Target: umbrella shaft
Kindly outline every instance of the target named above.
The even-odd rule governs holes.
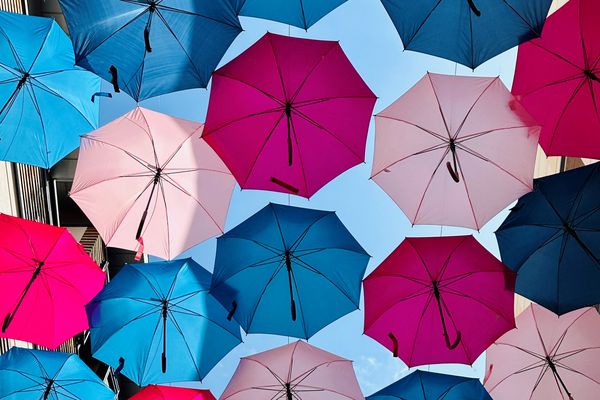
[[[296,319],[296,306],[293,293],[292,270],[291,256],[289,251],[286,251],[285,256],[286,270],[287,268],[288,278],[289,288],[291,307],[291,312],[292,320],[295,321]]]
[[[46,388],[44,392],[43,399],[46,400],[47,400],[51,392],[54,381],[50,380],[48,383]]]
[[[143,228],[145,223],[148,211],[153,197],[157,186],[159,182],[159,178],[155,178],[153,184],[150,195],[149,197],[141,219],[136,233],[136,240],[139,239],[142,235]]]
[[[480,10],[477,7],[474,2],[474,0],[467,0],[470,8],[473,13],[474,14],[479,17],[481,14]]]
[[[166,356],[167,348],[167,342],[166,338],[167,334],[167,327],[168,307],[168,303],[164,302],[163,305],[162,311],[163,327],[163,341],[162,364],[162,372],[166,374],[167,366],[167,354]]]
[[[22,293],[19,300],[12,313],[7,314],[4,321],[2,328],[3,334],[7,330],[11,323],[16,313],[20,307],[25,297],[36,279],[40,274],[43,263],[40,263],[34,272],[28,283]]]
[[[564,390],[567,395],[568,395],[569,399],[572,399],[572,396],[558,372],[556,366],[552,360],[548,357],[546,357],[546,359],[552,372]]]

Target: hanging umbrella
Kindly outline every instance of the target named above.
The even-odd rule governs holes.
[[[212,275],[191,259],[177,261],[126,265],[96,298],[88,306],[92,352],[94,357],[113,367],[120,367],[123,374],[141,386],[153,383],[192,381],[202,380],[206,375],[227,353],[241,342],[239,325],[225,319],[227,312],[208,292]]]
[[[600,14],[600,2],[593,0],[571,0],[549,18],[541,37],[519,47],[518,55],[512,91],[527,109],[543,126],[539,142],[547,155],[600,158],[600,62],[600,25],[597,21]]]
[[[200,1],[178,0],[110,0],[100,1],[78,0],[59,0],[75,47],[77,64],[92,71],[113,84],[115,92],[124,91],[138,101],[163,94],[188,89],[206,87],[213,71],[233,41],[242,30],[237,15],[243,3],[239,0]]]
[[[594,308],[587,308],[571,312],[560,317],[534,303],[517,318],[517,328],[505,334],[487,351],[487,375],[484,384],[495,400],[511,400],[519,398],[534,400],[560,399],[565,400],[597,400],[600,396],[600,370],[597,365],[600,354],[600,317]]]
[[[338,42],[301,39],[268,33],[238,57],[214,73],[204,137],[226,163],[242,188],[270,190],[310,197],[329,181],[348,169],[364,161],[365,147],[368,128],[376,98],[358,74],[343,52]]]
[[[14,347],[0,357],[0,398],[14,400],[48,400],[71,400],[75,399],[98,400],[114,400],[115,394],[74,354],[26,349]]]
[[[514,327],[514,314],[513,308],[515,275],[475,240],[473,236],[449,236],[425,238],[407,238],[364,280],[365,300],[365,333],[389,349],[410,367],[427,364],[448,363],[472,364],[483,351],[501,335]]]
[[[264,352],[242,358],[231,380],[219,400],[269,400],[276,399],[299,400],[364,400],[352,366],[352,362],[348,360],[322,350],[302,341],[293,343]]]
[[[179,119],[138,107],[122,117],[83,137],[76,173],[70,195],[98,230],[107,245],[134,250],[139,245],[138,258],[143,251],[165,259],[171,259],[194,245],[222,232],[235,181],[223,163],[210,147],[197,138],[202,129],[202,124]]]
[[[65,228],[61,228],[0,214],[0,317],[3,321],[0,337],[19,339],[54,349],[68,339],[89,328],[84,306],[103,288],[105,275]]]
[[[0,160],[24,163],[48,169],[79,146],[79,136],[97,128],[99,108],[93,97],[100,88],[100,80],[94,75],[75,65],[72,44],[68,37],[52,19],[27,16],[0,11]]]
[[[202,390],[183,388],[168,386],[149,385],[141,390],[139,393],[130,398],[130,400],[216,400],[209,390]]]
[[[373,180],[385,190],[404,212],[413,224],[451,225],[479,229],[499,212],[520,196],[531,190],[538,138],[540,128],[508,91],[499,78],[463,77],[428,74],[411,89],[390,106],[376,116],[375,153],[372,174]]]
[[[228,318],[237,320],[247,333],[267,333],[298,337],[307,339],[325,326],[359,307],[361,282],[370,257],[333,212],[270,204],[236,227],[217,239],[217,252],[211,292],[229,311]]]
[[[600,303],[600,208],[600,163],[592,165],[535,180],[534,191],[522,197],[496,233],[502,259],[507,266],[517,273],[516,292],[560,315],[576,309]]]
[[[348,0],[250,0],[246,0],[241,10],[240,15],[268,19],[292,25],[306,30],[326,15],[339,6]]]

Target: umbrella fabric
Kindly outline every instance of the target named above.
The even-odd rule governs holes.
[[[600,90],[600,25],[598,21],[600,14],[600,2],[593,0],[571,0],[556,12],[549,17],[541,37],[520,46],[519,48],[512,90],[526,108],[543,126],[539,142],[548,156],[564,156],[600,158],[600,106],[599,102]]]
[[[59,0],[74,44],[77,64],[92,71],[113,84],[115,91],[123,90],[138,101],[163,94],[193,88],[206,87],[213,71],[233,41],[242,30],[237,15],[243,2],[239,0],[202,1],[180,0],[111,0],[99,1],[77,0]]]
[[[0,214],[0,317],[2,321],[1,337],[23,340],[53,349],[68,339],[88,328],[88,323],[84,307],[103,287],[106,276],[65,228],[61,228]]]
[[[98,230],[107,245],[133,250],[141,243],[139,250],[166,259],[172,259],[187,249],[223,231],[226,216],[235,181],[221,160],[205,142],[197,139],[203,124],[179,119],[138,107],[122,117],[83,137],[76,173],[70,195]]]
[[[0,398],[15,400],[30,400],[34,399],[47,400],[70,400],[75,399],[98,400],[114,400],[115,394],[74,354],[26,349],[14,347],[0,357]]]
[[[500,262],[471,236],[450,236],[425,238],[407,238],[364,281],[365,299],[365,333],[389,349],[410,367],[427,364],[450,363],[472,364],[483,351],[501,335],[514,327],[514,316],[513,311],[515,274]]]
[[[242,358],[231,380],[219,400],[269,400],[276,399],[299,400],[364,400],[352,366],[352,362],[348,360],[322,350],[302,341],[293,343],[264,352]]]
[[[73,49],[70,39],[52,19],[27,16],[0,11],[0,160],[24,163],[48,169],[79,146],[79,136],[98,127],[99,103],[93,101],[93,95],[100,90],[100,79],[93,74],[75,65]]]
[[[517,198],[531,190],[540,127],[514,98],[498,78],[466,77],[428,74],[411,89],[390,106],[376,116],[376,137],[372,179],[385,190],[414,224],[429,224],[459,226],[478,229]]]
[[[493,57],[519,44],[540,36],[552,0],[514,0],[508,1],[480,0],[381,0],[398,32],[406,49],[441,57],[461,64],[473,69]]]
[[[239,324],[226,320],[227,312],[208,292],[212,275],[191,259],[177,261],[126,265],[95,299],[88,306],[92,352],[94,357],[115,368],[122,367],[122,373],[140,386],[152,383],[199,381],[232,349],[241,342]]]
[[[598,289],[600,285],[600,164],[588,166],[538,179],[534,183],[534,191],[522,197],[496,233],[502,259],[505,264],[517,273],[516,292],[559,314],[600,303],[600,293]]]
[[[250,0],[246,0],[239,15],[269,19],[298,27],[306,30],[330,12],[348,0]]]
[[[372,395],[367,397],[368,400],[479,400],[493,400],[478,379],[429,372],[418,370],[405,377]]]
[[[359,307],[361,282],[370,257],[333,212],[271,204],[217,239],[217,252],[211,291],[229,311],[228,318],[235,318],[247,333],[269,333],[304,338],[308,338],[325,326]]]
[[[535,400],[559,399],[566,400],[597,400],[600,396],[600,370],[597,365],[600,354],[600,317],[595,308],[587,308],[571,312],[560,317],[534,303],[517,318],[517,328],[505,334],[487,351],[487,375],[484,383],[494,400],[510,400],[524,398]]]
[[[183,388],[168,386],[149,385],[141,390],[139,393],[130,398],[130,400],[216,400],[209,390],[202,390]]]
[[[348,169],[363,162],[368,128],[376,98],[358,74],[337,42],[302,39],[268,33],[246,51],[232,61],[216,71],[213,78],[205,130],[202,135],[227,164],[242,188],[270,190],[310,197],[329,181]]]

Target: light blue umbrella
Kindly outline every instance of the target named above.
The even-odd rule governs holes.
[[[242,9],[240,15],[267,19],[292,25],[306,30],[326,15],[339,6],[348,0],[246,0]]]

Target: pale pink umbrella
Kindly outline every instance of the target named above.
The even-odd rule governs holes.
[[[429,73],[412,88],[395,102],[375,117],[376,125],[375,154],[371,178],[384,189],[403,211],[413,224],[429,224],[459,226],[478,229],[509,204],[532,189],[533,172],[540,127],[498,78],[450,76]]]
[[[351,361],[332,354],[301,341],[293,343],[264,352],[242,358],[234,375],[219,400],[271,400],[275,399],[296,400],[360,400],[364,399],[356,378]]]
[[[202,140],[197,139],[203,128],[203,124],[184,120],[138,107],[132,111],[82,138],[78,164],[71,192],[71,196],[97,229],[108,246],[134,250],[138,247],[138,259],[142,251],[166,259],[172,259],[187,249],[223,231],[226,216],[235,181],[228,169],[213,150]]]

